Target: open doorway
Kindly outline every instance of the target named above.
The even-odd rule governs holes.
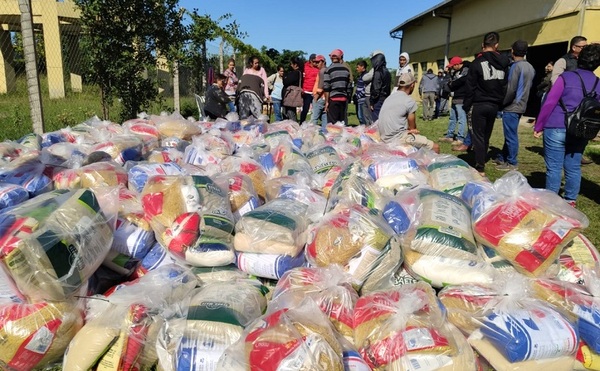
[[[541,105],[540,97],[537,96],[537,87],[543,79],[545,75],[545,66],[550,61],[554,62],[565,54],[568,49],[568,43],[567,41],[561,42],[536,46],[529,46],[527,54],[527,60],[533,67],[536,73],[533,82],[529,97],[527,108],[523,116],[534,117],[538,115]]]

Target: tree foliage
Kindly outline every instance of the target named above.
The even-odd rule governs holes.
[[[181,45],[185,33],[182,24],[177,0],[75,0],[81,11],[81,19],[84,31],[84,40],[86,60],[88,69],[101,88],[104,117],[108,118],[108,110],[115,98],[119,98],[122,104],[121,119],[132,118],[158,96],[157,81],[149,74],[155,69],[158,51],[169,59],[173,51],[172,45]]]

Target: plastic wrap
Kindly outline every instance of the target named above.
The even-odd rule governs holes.
[[[446,309],[448,320],[465,334],[469,335],[479,328],[482,323],[478,320],[484,316],[486,310],[498,300],[498,291],[490,285],[483,285],[472,283],[470,284],[444,287],[438,294],[439,299]]]
[[[267,179],[267,176],[261,164],[247,155],[242,155],[242,157],[230,157],[221,162],[221,169],[225,172],[240,172],[249,176],[256,192],[263,203],[266,198],[265,183]]]
[[[115,162],[121,165],[125,164],[128,161],[138,161],[142,159],[144,147],[142,141],[139,137],[132,135],[116,135],[112,136],[108,136],[105,141],[100,142],[92,147],[92,151],[102,151],[108,153]]]
[[[86,324],[69,345],[64,357],[63,366],[64,370],[83,371],[92,368],[96,365],[96,370],[114,370],[147,369],[159,360],[154,348],[164,315],[173,311],[172,306],[190,295],[197,282],[192,272],[185,268],[175,265],[169,265],[154,271],[135,282],[123,285],[106,297],[100,297],[101,300],[92,300]]]
[[[180,164],[183,160],[183,152],[175,148],[162,147],[151,150],[147,157],[147,160],[152,163],[175,163]]]
[[[423,171],[416,160],[412,158],[393,157],[389,158],[379,159],[369,165],[367,169],[369,174],[378,186],[396,192],[404,189],[408,189],[417,186],[427,184],[427,173]]]
[[[126,186],[128,181],[127,173],[120,164],[108,162],[97,162],[74,169],[67,169],[56,173],[53,177],[54,184],[56,189],[64,189],[89,188],[107,186],[111,187],[120,186]]]
[[[335,329],[348,340],[353,341],[353,326],[354,308],[359,296],[351,285],[352,278],[343,272],[339,266],[332,265],[325,268],[296,268],[289,271],[279,280],[272,294],[273,301],[269,304],[270,308],[289,308],[299,305],[306,296],[311,297],[331,322]]]
[[[236,252],[236,265],[242,271],[254,276],[270,279],[280,279],[288,270],[302,266],[306,263],[303,252],[298,253],[298,255],[293,256],[278,254],[243,252]]]
[[[133,166],[127,171],[129,188],[139,193],[142,191],[146,183],[150,177],[158,175],[183,175],[183,172],[180,166],[174,163],[140,163]]]
[[[18,185],[8,183],[0,182],[0,209],[4,209],[10,207],[15,206],[29,199],[29,192],[24,188]]]
[[[429,184],[434,188],[440,191],[451,194],[455,196],[460,196],[463,188],[467,182],[475,180],[481,180],[482,178],[475,169],[471,167],[464,161],[452,155],[438,155],[428,164],[427,169],[429,173]]]
[[[95,195],[89,189],[75,191],[57,191],[34,198],[11,210],[6,217],[10,219],[10,226],[0,239],[0,261],[21,292],[34,300],[62,300],[76,293],[101,263],[110,248],[113,238],[113,231],[109,222],[112,216],[105,216]]]
[[[260,201],[249,176],[240,172],[233,172],[231,173],[225,173],[220,175],[215,178],[215,182],[227,185],[230,207],[236,222],[246,213],[258,207]]]
[[[73,167],[73,164],[82,162],[85,157],[89,154],[90,150],[89,146],[80,144],[66,143],[57,143],[43,149],[40,154],[40,161],[45,164],[55,166]]]
[[[219,361],[217,370],[224,371],[252,370],[271,371],[288,371],[303,370],[326,371],[340,371],[344,370],[342,354],[344,350],[337,340],[334,330],[325,316],[320,311],[317,305],[310,299],[306,299],[301,305],[293,308],[278,310],[267,314],[252,323],[243,333],[240,340],[227,349]]]
[[[255,280],[237,280],[228,282],[216,282],[210,283],[194,291],[191,296],[185,317],[170,320],[162,327],[157,347],[160,358],[160,365],[163,370],[214,370],[217,362],[226,348],[236,342],[240,337],[244,328],[263,313],[267,304],[262,286]]]
[[[226,266],[212,267],[196,267],[192,268],[193,273],[194,273],[199,281],[203,283],[222,282],[226,282],[233,281],[241,279],[246,279],[250,278],[250,275],[238,269],[235,264],[231,264]]]
[[[325,215],[321,221],[310,228],[306,249],[307,259],[311,265],[323,267],[333,264],[340,264],[352,277],[352,283],[358,290],[366,284],[368,288],[376,284],[376,280],[382,280],[393,273],[401,263],[401,251],[398,243],[394,237],[394,233],[380,216],[371,214],[367,208],[354,204],[340,204],[335,209]]]
[[[131,221],[120,217],[117,221],[113,242],[111,246],[111,250],[139,259],[143,259],[150,250],[156,241],[153,231],[145,221],[138,222],[136,221]]]
[[[559,271],[556,277],[559,280],[569,282],[582,284],[584,283],[583,274],[583,270],[587,268],[592,270],[598,264],[600,263],[600,255],[597,249],[583,234],[578,234],[565,248],[559,258]]]
[[[22,157],[2,166],[0,169],[0,181],[7,183],[18,185],[26,189],[32,197],[49,191],[53,189],[53,184],[51,179],[46,173],[45,165],[40,162],[36,159],[31,159],[26,157]]]
[[[341,161],[338,155],[336,149],[332,145],[328,144],[320,144],[310,149],[310,150],[305,153],[306,158],[311,166],[314,173],[319,174],[323,174],[328,172],[334,167],[341,165]]]
[[[168,254],[167,249],[163,247],[160,243],[156,242],[150,249],[147,254],[143,258],[139,267],[135,274],[136,276],[140,277],[146,275],[147,273],[157,269],[165,265],[172,264],[177,262],[173,256]]]
[[[244,214],[235,226],[234,246],[237,251],[294,256],[298,256],[306,241],[306,231],[307,223],[306,214],[307,206],[297,201],[286,199],[275,199],[256,209]]]
[[[499,255],[507,259],[522,274],[537,277],[543,275],[559,256],[566,245],[582,230],[588,226],[589,222],[586,216],[576,209],[571,207],[557,195],[549,191],[533,189],[529,186],[525,177],[518,172],[510,172],[494,183],[493,189],[495,202],[490,202],[485,209],[478,209],[481,213],[473,217],[473,231],[476,238],[479,242],[496,250]],[[489,199],[490,195],[483,192],[477,198]]]
[[[83,312],[76,301],[67,301],[63,302],[43,302],[32,304],[0,304],[0,362],[3,370],[10,371],[26,371],[40,368],[54,362],[60,361],[66,348],[71,340],[83,325]]]
[[[373,370],[407,370],[430,369],[457,370],[476,370],[473,354],[469,347],[464,346],[464,336],[446,321],[436,299],[434,290],[424,282],[385,291],[375,292],[360,298],[357,303],[354,314],[354,342],[361,356]]]
[[[271,200],[278,198],[289,199],[299,201],[307,206],[306,216],[311,223],[319,221],[325,212],[327,201],[326,197],[319,191],[310,187],[316,185],[312,182],[312,178],[299,174],[291,176],[286,176],[268,180],[266,184],[267,194],[268,199]]]
[[[458,284],[468,282],[474,282],[487,283],[492,282],[494,271],[491,266],[482,261],[478,255],[475,240],[471,230],[471,220],[468,206],[459,198],[446,193],[428,188],[420,188],[403,195],[399,203],[413,203],[415,212],[412,216],[413,220],[411,225],[402,237],[403,250],[405,266],[415,277],[419,277],[429,282],[435,287],[440,287],[447,284]]]
[[[328,211],[334,208],[336,204],[342,200],[346,200],[351,201],[359,205],[374,208],[378,201],[384,194],[381,189],[375,183],[360,162],[352,162],[345,167],[339,174],[331,188],[329,195],[327,209]]]
[[[150,116],[150,122],[156,126],[162,137],[175,137],[181,139],[188,140],[192,138],[192,136],[200,134],[201,130],[199,126],[193,122],[186,120],[178,113],[175,113],[171,115],[164,115],[158,116],[154,115]]]

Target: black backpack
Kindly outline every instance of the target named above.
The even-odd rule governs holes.
[[[584,83],[579,73],[575,72],[579,78],[581,83],[583,94],[583,98],[578,105],[573,111],[568,112],[562,98],[558,101],[565,114],[565,124],[567,133],[578,138],[593,139],[597,136],[600,131],[600,103],[596,92],[596,88],[600,79],[596,76],[595,84],[589,93],[586,91]]]

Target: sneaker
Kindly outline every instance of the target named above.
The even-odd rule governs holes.
[[[591,159],[585,156],[582,156],[581,161],[581,165],[586,165],[591,164],[594,162]]]
[[[493,163],[499,166],[505,165],[507,164],[504,160],[497,158],[492,160]]]
[[[495,166],[497,167],[495,168],[500,171],[509,171],[513,170],[517,171],[518,169],[517,165],[507,164],[509,163],[506,163]]]
[[[469,146],[463,144],[458,146],[452,147],[452,151],[455,151],[464,152],[469,150]]]
[[[454,139],[451,137],[443,137],[438,139],[439,142],[454,143]],[[462,145],[462,142],[461,143]]]
[[[568,204],[574,208],[576,208],[576,201],[574,200],[565,200],[567,203]]]

